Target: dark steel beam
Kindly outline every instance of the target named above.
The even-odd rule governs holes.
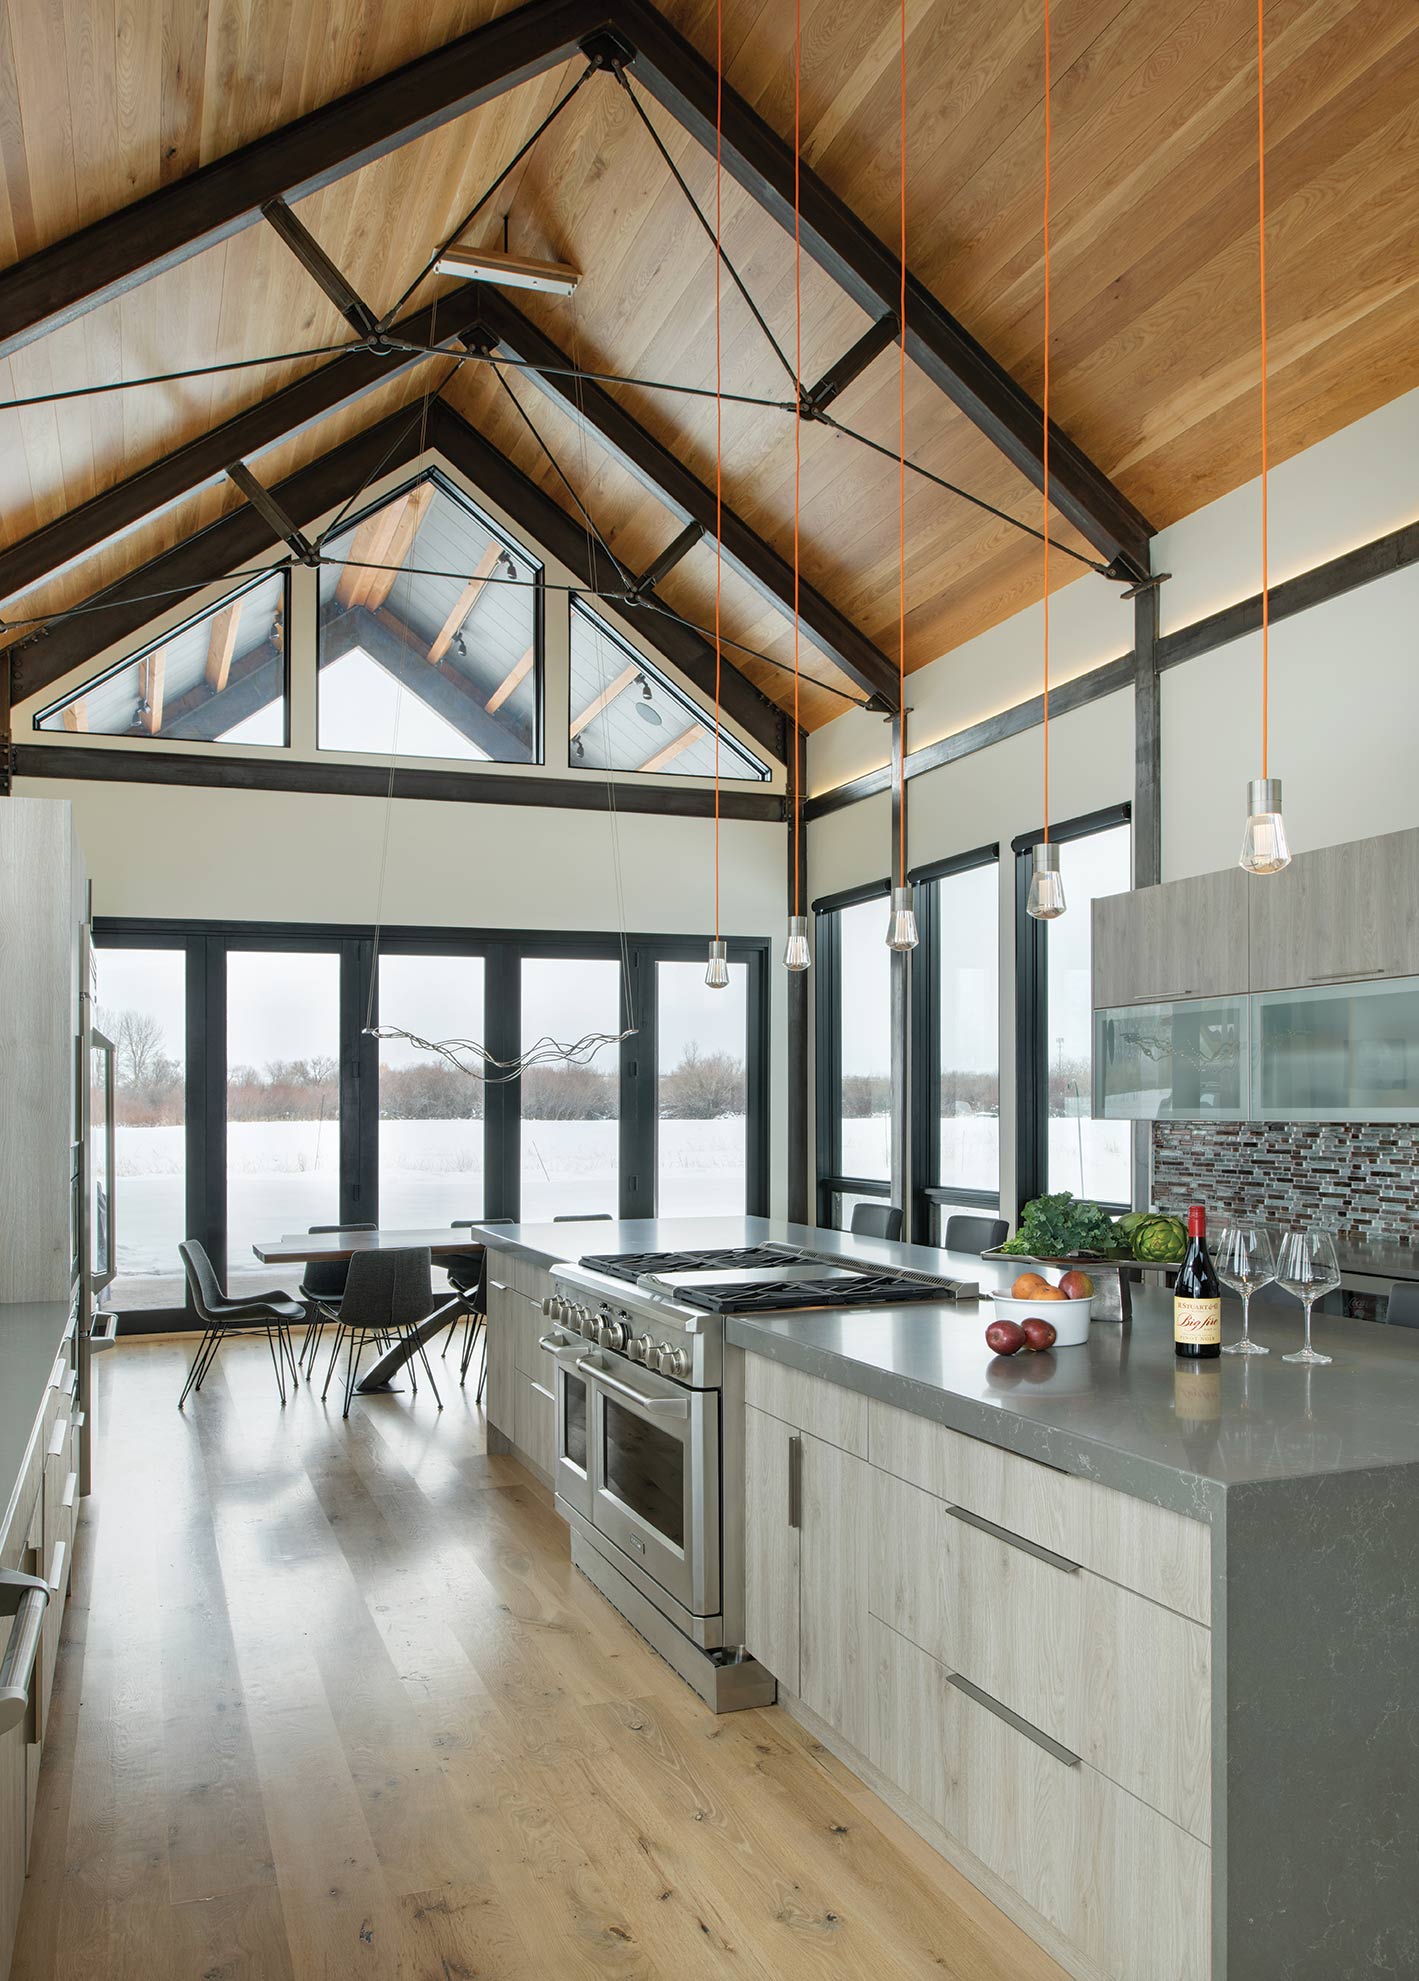
[[[222,580],[223,575],[270,554],[280,541],[279,534],[253,506],[247,504],[134,570],[98,596],[104,607],[63,619],[12,646],[12,694],[18,702],[49,688],[65,674],[118,641],[143,630],[158,614]],[[284,512],[302,526],[313,522],[373,474],[403,466],[424,451],[418,412],[403,408],[279,483],[273,491]]]
[[[314,546],[286,512],[281,503],[239,460],[227,468],[228,477],[244,498],[258,513],[277,537],[285,543],[299,562],[313,566],[318,560]]]
[[[317,240],[281,196],[264,203],[261,211],[264,218],[358,336],[368,338],[378,334],[378,318],[351,285]]]
[[[1134,600],[1134,692],[1135,776],[1133,815],[1133,884],[1135,888],[1156,885],[1161,879],[1161,757],[1160,690],[1158,663],[1159,625],[1159,586],[1154,584],[1140,587]]]
[[[1041,408],[922,284],[908,273],[906,321],[908,355],[1037,488],[1043,485]],[[900,264],[875,234],[807,165],[801,165],[799,179],[802,247],[874,319],[900,303]],[[716,149],[716,72],[647,0],[613,0],[615,24],[636,51],[630,73],[711,153]],[[1052,425],[1050,447],[1051,493],[1057,508],[1122,575],[1146,576],[1151,526],[1136,508],[1066,435]],[[794,231],[794,151],[740,96],[726,85],[723,91],[723,161],[727,170],[790,234]]]
[[[0,272],[0,355],[4,355],[258,221],[263,206],[279,196],[294,202],[566,61],[606,14],[598,0],[527,0],[525,4],[109,215]]]
[[[16,777],[210,787],[386,798],[390,784],[390,770],[379,766],[300,761],[280,757],[189,755],[139,745],[108,749],[77,745],[30,743],[15,750]],[[397,796],[478,804],[578,810],[606,814],[606,783],[598,777],[558,778],[515,772],[438,770],[399,765],[393,777]],[[616,782],[615,801],[617,812],[699,818],[713,816],[714,792],[686,786],[682,780],[664,779],[654,785]],[[779,793],[723,789],[720,814],[726,818],[783,824],[784,802]]]
[[[438,401],[429,409],[429,443],[512,518],[516,525],[565,565],[587,590],[626,594],[626,582],[585,527],[446,405]],[[623,596],[611,604],[704,693],[713,695],[715,674],[714,651],[709,641],[658,610],[653,598],[638,602]],[[782,761],[781,711],[726,659],[722,669],[721,705],[775,761]]]
[[[392,351],[387,357],[363,351],[342,355],[179,448],[0,551],[0,601],[66,569],[128,529],[223,476],[232,460],[248,460],[429,360],[420,352]],[[476,324],[481,301],[475,285],[461,284],[436,304],[413,312],[391,328],[389,335],[419,346],[460,341]]]
[[[703,540],[704,530],[698,523],[691,521],[664,549],[638,579],[634,588],[636,595],[642,597],[650,593],[673,568]]]
[[[697,522],[713,542],[717,518],[725,558],[776,610],[793,611],[794,585],[792,565],[727,505],[719,511],[714,490],[699,479],[672,449],[657,440],[605,387],[563,375],[572,365],[567,353],[505,297],[490,289],[485,298],[482,327],[499,348],[529,364],[550,367],[549,371],[528,373],[535,383],[579,424],[588,428],[638,479],[681,518]],[[799,581],[799,612],[803,629],[813,644],[887,709],[897,706],[898,676],[895,663],[809,583]]]
[[[839,358],[805,394],[806,409],[812,417],[823,413],[884,351],[898,342],[899,325],[896,313],[888,313],[873,323],[844,355]]]

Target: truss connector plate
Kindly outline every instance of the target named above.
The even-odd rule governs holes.
[[[634,63],[637,51],[628,40],[610,28],[603,28],[588,36],[581,44],[581,50],[593,69],[602,70],[619,76],[625,69]]]
[[[1134,600],[1158,588],[1173,575],[1169,572],[1152,574],[1145,578],[1134,579],[1120,595],[1125,600]]]

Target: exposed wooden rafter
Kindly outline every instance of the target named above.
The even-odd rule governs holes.
[[[636,768],[642,773],[657,772],[665,768],[688,749],[703,732],[702,727],[697,721],[692,723],[668,741]]]
[[[336,598],[341,605],[378,609],[387,602],[432,498],[433,484],[425,480],[372,512],[356,529],[347,554],[348,560],[337,581]]]
[[[486,706],[489,713],[495,713],[512,695],[531,671],[535,658],[535,647],[529,647],[512,666],[487,701]]]
[[[209,642],[205,673],[206,681],[214,694],[221,694],[226,688],[245,601],[240,598],[214,613],[209,623]]]
[[[440,663],[480,597],[502,554],[502,546],[494,540],[489,543],[473,574],[459,595],[429,648],[429,661],[435,664]]]
[[[578,736],[637,679],[642,670],[638,663],[630,662],[571,720],[569,734],[573,740]]]

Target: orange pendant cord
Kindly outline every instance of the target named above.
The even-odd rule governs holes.
[[[1044,318],[1042,479],[1043,497],[1043,776],[1044,844],[1049,844],[1050,746],[1049,731],[1050,705],[1050,245],[1051,143],[1051,75],[1050,0],[1044,0],[1044,164],[1043,253]]]
[[[1257,13],[1259,245],[1260,354],[1261,370],[1261,512],[1262,560],[1261,612],[1262,648],[1262,778],[1269,776],[1269,575],[1267,334],[1265,151],[1264,80],[1264,0],[1258,0]]]
[[[723,0],[717,2],[716,77],[715,284],[715,321],[716,525],[715,532],[716,560],[714,613],[715,682],[714,793],[714,931],[716,940],[720,939],[720,821],[721,803],[720,776],[722,648],[721,644],[723,471],[721,295],[723,50]]]
[[[899,223],[900,294],[899,299],[899,457],[898,496],[899,544],[899,639],[898,796],[899,841],[898,846],[898,885],[906,887],[906,825],[905,770],[907,715],[905,685],[905,582],[906,560],[905,507],[906,294],[907,290],[906,186],[907,97],[906,92],[907,9],[906,0],[900,2],[900,180]]]
[[[795,414],[794,441],[793,561],[793,746],[797,765],[800,731],[800,624],[799,617],[800,551],[802,346],[800,181],[801,135],[801,0],[795,0],[794,59],[794,273],[795,295],[795,380],[799,404]],[[801,914],[799,837],[800,831],[801,796],[795,776],[793,818],[793,915]]]

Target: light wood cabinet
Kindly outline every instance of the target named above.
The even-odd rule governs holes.
[[[745,1639],[747,1648],[787,1691],[796,1694],[800,1688],[800,1530],[798,1516],[802,1454],[802,1436],[778,1418],[748,1404],[745,1411]]]
[[[745,1392],[748,1403],[838,1448],[864,1458],[868,1455],[869,1402],[864,1396],[755,1354],[746,1357]]]
[[[1096,899],[1092,905],[1093,965],[1093,1005],[1097,1009],[1237,994],[1248,989],[1248,877],[1238,868]]]
[[[1248,890],[1250,909],[1250,989],[1260,991],[1369,979],[1419,975],[1419,925],[1412,908],[1419,895],[1419,831],[1409,830],[1299,854],[1281,874],[1253,881]]]
[[[866,1567],[872,1556],[872,1470],[865,1461],[807,1434],[801,1434],[799,1616],[800,1656],[798,1692],[805,1704],[863,1752],[869,1743],[870,1695]]]

